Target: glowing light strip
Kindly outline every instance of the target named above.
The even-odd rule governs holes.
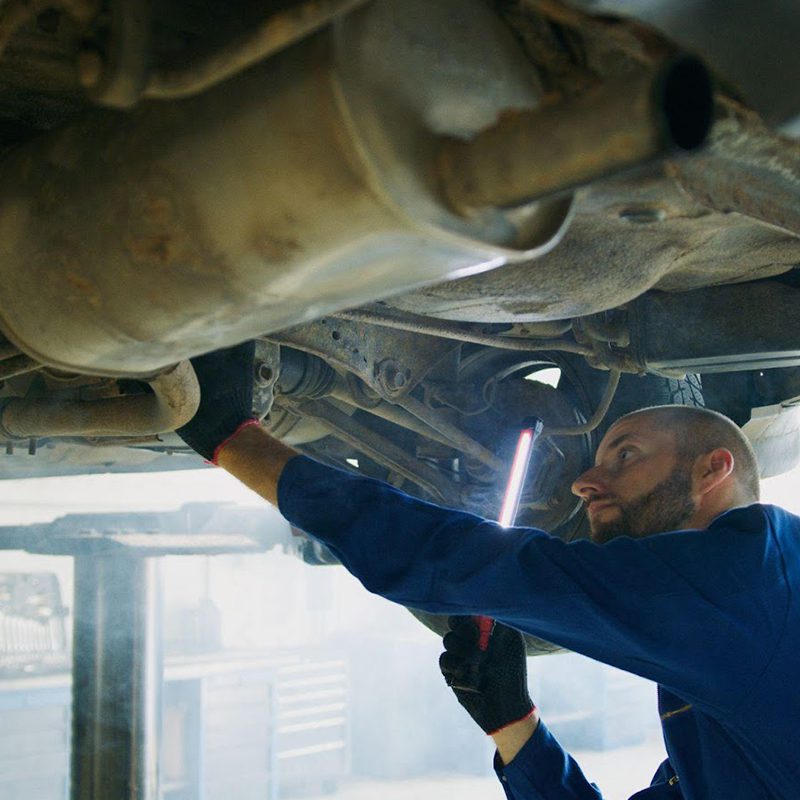
[[[508,527],[513,523],[519,504],[530,458],[534,435],[533,429],[525,429],[520,433],[512,466],[498,521],[503,527]]]

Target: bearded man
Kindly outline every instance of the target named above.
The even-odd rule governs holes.
[[[245,345],[198,359],[195,363],[204,397],[196,417],[179,432],[188,444],[273,503],[290,522],[326,544],[368,590],[399,603],[433,613],[455,615],[440,665],[460,702],[497,744],[496,768],[508,797],[514,800],[599,800],[602,796],[549,733],[527,693],[522,631],[656,682],[668,759],[660,766],[650,787],[635,795],[636,800],[795,800],[800,794],[800,688],[800,519],[779,508],[759,505],[758,468],[751,448],[735,424],[712,411],[674,406],[647,409],[621,418],[604,435],[593,467],[577,479],[572,489],[585,501],[593,539],[567,543],[540,530],[519,528],[510,531],[480,517],[419,501],[387,485],[321,465],[273,439],[250,418],[252,394],[252,346]],[[476,662],[477,630],[469,617],[482,614],[498,621],[485,654]],[[463,672],[479,664],[479,692],[460,689]]]

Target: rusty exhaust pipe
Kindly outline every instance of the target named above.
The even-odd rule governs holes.
[[[464,215],[489,206],[512,207],[584,185],[673,153],[695,150],[704,143],[712,125],[714,108],[713,82],[707,69],[697,58],[683,55],[671,60],[657,70],[601,86],[579,97],[535,110],[504,113],[495,124],[468,141],[446,138],[438,154],[438,170],[443,193],[453,209]]]
[[[57,401],[40,398],[34,399],[14,398],[4,403],[0,412],[0,435],[12,439],[77,436],[94,437],[122,436],[127,437],[148,436],[172,431],[188,422],[196,413],[200,399],[200,389],[194,369],[189,361],[185,361],[147,381],[153,389],[153,394],[87,401]]]

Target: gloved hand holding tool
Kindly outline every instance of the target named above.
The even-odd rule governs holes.
[[[440,656],[439,665],[447,683],[453,690],[459,702],[486,733],[492,735],[506,727],[533,715],[536,707],[528,694],[525,645],[522,634],[500,623],[495,623],[485,651],[479,651],[479,629],[473,617],[456,616],[449,619],[450,632],[444,636],[445,652]],[[463,687],[466,679],[473,680],[476,668],[479,691]]]

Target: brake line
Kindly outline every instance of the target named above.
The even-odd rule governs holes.
[[[583,424],[573,426],[555,427],[546,426],[542,435],[547,437],[560,436],[573,436],[586,434],[592,432],[601,424],[607,413],[615,396],[621,376],[621,371],[617,369],[610,369],[608,381],[602,397],[591,418]]]

